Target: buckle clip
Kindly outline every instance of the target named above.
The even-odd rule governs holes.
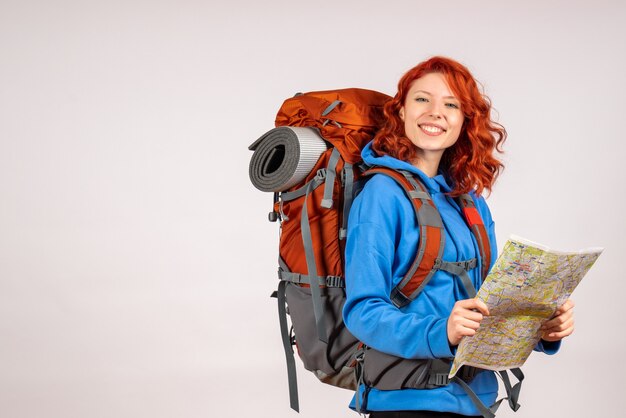
[[[326,169],[322,168],[320,169],[318,169],[316,173],[315,179],[320,180],[325,180],[326,176]]]
[[[326,276],[325,283],[327,287],[344,287],[343,282],[343,280],[341,276]]]
[[[477,260],[478,259],[474,258],[473,259],[465,261],[465,265],[464,267],[466,271],[468,271],[476,267],[477,265]]]
[[[436,374],[435,377],[435,382],[434,384],[438,386],[445,386],[449,383],[449,379],[447,374]]]

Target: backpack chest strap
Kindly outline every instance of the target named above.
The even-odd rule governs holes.
[[[464,287],[469,298],[475,298],[477,291],[468,274],[468,271],[476,267],[477,263],[476,257],[469,260],[458,262],[450,262],[437,259],[433,268],[433,269],[446,271],[454,276],[459,277]]]

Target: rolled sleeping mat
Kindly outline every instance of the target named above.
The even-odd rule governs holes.
[[[322,153],[327,150],[327,144],[315,129],[303,127],[278,127],[269,131],[262,136],[248,148],[254,152],[249,165],[249,173],[250,179],[254,186],[261,191],[272,192],[285,191],[304,180],[315,165]]]

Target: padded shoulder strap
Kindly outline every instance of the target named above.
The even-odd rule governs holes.
[[[486,228],[482,219],[477,209],[474,201],[469,194],[463,194],[456,199],[464,215],[467,224],[474,236],[476,240],[480,254],[481,266],[481,273],[483,281],[488,274],[491,263],[491,249]]]
[[[419,242],[416,257],[404,278],[391,293],[391,301],[398,307],[404,306],[414,300],[435,272],[433,268],[436,262],[441,259],[445,242],[445,237],[442,220],[425,186],[410,173],[382,167],[368,169],[364,174],[368,176],[376,174],[384,174],[395,180],[403,189],[409,198],[414,208],[419,229]]]

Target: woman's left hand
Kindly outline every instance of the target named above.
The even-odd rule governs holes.
[[[574,330],[574,311],[573,313],[574,302],[569,298],[562,306],[557,309],[554,317],[544,323],[541,329],[542,332],[541,339],[545,341],[552,342],[558,341],[572,334]]]

